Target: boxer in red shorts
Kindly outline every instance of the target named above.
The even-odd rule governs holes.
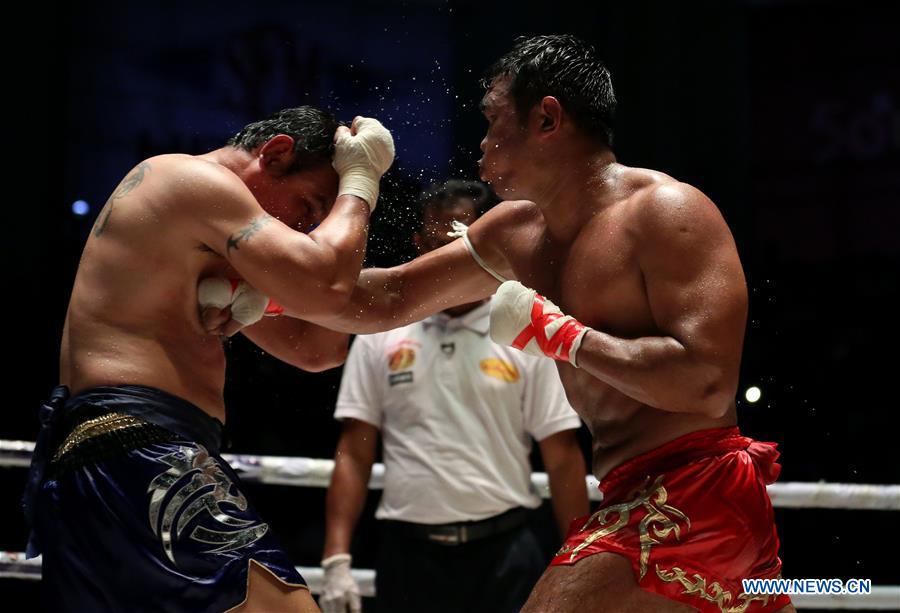
[[[777,556],[779,541],[773,522],[773,511],[764,487],[776,479],[780,470],[774,443],[760,443],[740,435],[736,427],[695,431],[630,460],[611,470],[600,485],[604,501],[594,514],[573,522],[568,537],[550,565],[569,565],[594,554],[608,552],[627,557],[640,587],[707,612],[738,613],[750,610],[777,610],[790,603],[788,596],[744,595],[741,579],[780,577],[781,563]]]
[[[555,359],[569,401],[593,435],[593,471],[608,495],[598,516],[580,521],[561,555],[537,583],[522,613],[547,612],[773,611],[793,609],[786,597],[753,598],[740,592],[740,579],[777,575],[780,565],[771,508],[764,486],[775,477],[774,449],[738,436],[735,400],[748,307],[746,281],[732,234],[716,205],[698,189],[659,172],[620,164],[613,150],[612,118],[615,104],[610,75],[591,46],[567,34],[523,38],[487,71],[481,109],[489,125],[482,143],[481,177],[505,200],[460,233],[461,239],[396,268],[363,270],[348,307],[337,317],[315,318],[316,322],[346,332],[369,333],[405,325],[457,304],[477,301],[491,295],[491,336],[496,342]]]

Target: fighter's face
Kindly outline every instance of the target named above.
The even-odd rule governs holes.
[[[313,226],[319,224],[329,213],[337,196],[338,176],[330,163],[323,163],[281,176],[267,175],[251,186],[251,190],[264,210],[293,229],[306,232]]]
[[[414,234],[414,240],[420,255],[432,251],[452,242],[455,238],[448,235],[452,228],[451,224],[453,220],[469,225],[477,219],[474,201],[467,198],[463,198],[455,202],[453,207],[442,210],[430,208],[425,210],[421,232]]]
[[[528,187],[525,183],[528,173],[524,156],[528,136],[527,127],[523,125],[516,111],[514,102],[508,92],[508,84],[504,79],[494,82],[483,98],[480,106],[488,124],[487,132],[480,146],[483,156],[479,162],[480,175],[482,180],[490,184],[497,195],[504,199],[527,198]]]

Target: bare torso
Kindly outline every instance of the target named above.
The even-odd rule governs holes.
[[[637,256],[633,228],[636,209],[642,204],[641,192],[661,182],[674,182],[671,178],[657,172],[623,167],[616,186],[607,199],[591,203],[594,213],[580,229],[574,240],[563,244],[551,239],[542,213],[535,204],[521,204],[514,223],[507,224],[500,244],[507,245],[505,257],[515,278],[553,300],[565,313],[594,328],[618,337],[629,339],[662,334],[654,320]],[[570,403],[589,427],[593,440],[593,473],[599,478],[624,461],[692,431],[736,424],[733,402],[721,418],[714,418],[698,413],[674,412],[648,406],[628,396],[586,372],[565,362],[558,362],[559,373]]]
[[[229,264],[191,235],[191,225],[184,222],[184,190],[174,186],[193,164],[210,164],[188,155],[165,155],[149,159],[131,171],[115,191],[98,218],[83,250],[67,313],[60,354],[60,379],[75,393],[96,386],[126,384],[152,386],[183,398],[224,422],[223,393],[226,359],[219,339],[200,328],[196,290],[199,278],[224,274]]]

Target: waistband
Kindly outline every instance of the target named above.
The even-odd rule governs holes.
[[[124,413],[169,430],[203,446],[212,454],[218,454],[221,448],[223,424],[195,405],[177,396],[156,388],[136,385],[122,385],[97,387],[85,390],[66,401],[62,413],[62,417],[67,417],[86,407],[100,408],[105,412]]]
[[[159,389],[137,385],[103,386],[85,390],[71,398],[68,386],[56,386],[39,411],[40,428],[36,441],[22,502],[26,520],[31,528],[33,522],[37,493],[44,478],[49,460],[65,434],[87,414],[94,417],[106,413],[117,413],[132,416],[170,431],[189,440],[203,445],[211,454],[218,454],[221,446],[222,434],[222,423],[188,401]],[[27,558],[39,554],[39,546],[32,532],[27,551]]]
[[[395,520],[383,520],[383,526],[394,534],[404,536],[408,538],[427,541],[443,545],[459,545],[507,532],[525,525],[527,521],[527,510],[522,507],[516,507],[503,513],[482,520],[442,524],[424,524]]]
[[[733,451],[746,450],[762,474],[766,484],[773,483],[778,477],[781,467],[776,461],[780,455],[776,443],[756,441],[742,435],[737,427],[730,427],[698,430],[674,439],[658,447],[628,460],[612,469],[601,481],[600,488],[605,497],[633,479],[670,470],[705,457],[712,457]]]

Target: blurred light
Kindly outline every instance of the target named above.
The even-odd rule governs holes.
[[[84,216],[88,214],[90,210],[90,205],[86,201],[82,200],[76,200],[72,205],[72,211],[74,215],[80,216]]]
[[[745,397],[748,402],[753,403],[757,402],[761,397],[761,389],[755,386],[753,386],[748,388],[745,392]]]

